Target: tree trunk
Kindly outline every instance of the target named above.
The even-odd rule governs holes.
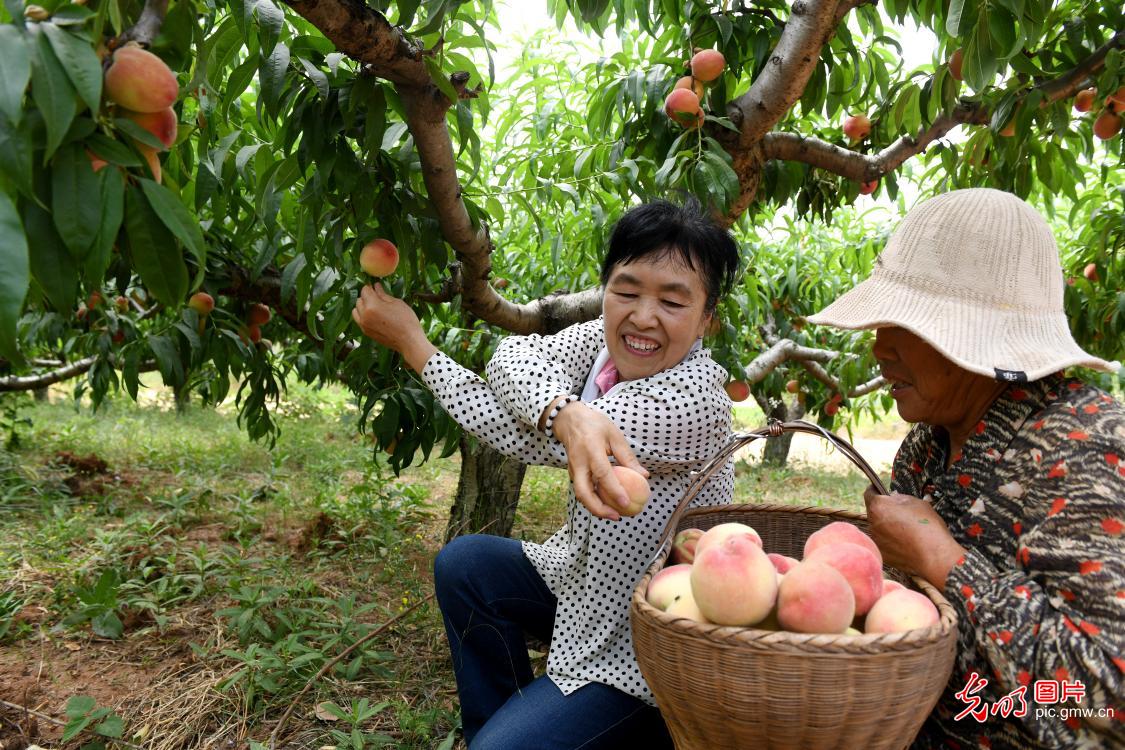
[[[786,465],[791,443],[794,433],[788,432],[778,437],[768,439],[765,446],[762,459],[764,464],[777,467],[782,467]],[[795,400],[792,404],[788,405],[783,401],[779,401],[774,405],[769,414],[769,418],[783,421],[792,421],[802,418],[805,413],[804,406]]]
[[[471,441],[463,435],[460,444],[461,465],[459,482],[446,533],[446,542],[461,534],[484,533],[506,537],[510,535],[527,465],[519,461],[505,456],[479,441]]]

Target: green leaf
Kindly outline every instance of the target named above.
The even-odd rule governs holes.
[[[122,623],[115,612],[111,610],[103,612],[96,616],[91,621],[91,625],[94,633],[99,636],[116,640],[122,636],[124,628]]]
[[[134,150],[116,140],[99,133],[93,133],[86,141],[87,147],[100,158],[114,165],[125,167],[139,167],[144,163]]]
[[[32,156],[33,150],[31,128],[29,120],[23,120],[17,125],[0,111],[0,175],[6,175],[21,193],[29,197],[34,197]]]
[[[113,247],[123,220],[124,210],[124,177],[118,169],[105,168],[97,174],[102,208],[97,234],[85,261],[84,276],[88,287],[100,286],[111,261]]]
[[[266,110],[271,116],[276,117],[280,107],[280,103],[290,59],[290,51],[285,43],[278,43],[268,58],[263,58],[259,70],[259,77],[261,94]]]
[[[94,732],[104,737],[121,738],[124,730],[124,725],[122,719],[116,715],[110,715],[103,721],[94,727]]]
[[[19,123],[22,113],[22,99],[31,75],[30,55],[26,35],[14,26],[4,24],[0,29],[0,113],[4,114],[15,124]]]
[[[0,303],[0,353],[10,360],[19,360],[16,336],[16,327],[30,281],[30,270],[27,239],[15,206],[7,194],[0,190],[0,270]]]
[[[169,307],[177,308],[182,304],[188,288],[188,275],[185,263],[174,237],[151,206],[142,189],[131,185],[126,193],[125,210],[125,227],[130,249],[136,268],[144,284],[156,299]]]
[[[51,175],[52,179],[51,196],[52,215],[60,235],[76,261],[81,262],[97,236],[101,213],[99,181],[82,147],[72,143],[57,152],[53,161]]]
[[[32,96],[44,119],[47,133],[46,150],[44,156],[45,161],[49,159],[61,143],[77,111],[76,92],[71,82],[52,49],[45,34],[40,33],[33,51],[32,66]]]
[[[258,0],[253,9],[257,13],[259,25],[259,38],[262,56],[271,56],[277,43],[284,25],[284,14],[282,10],[268,0]]]
[[[69,720],[84,717],[90,713],[96,706],[96,700],[90,696],[80,695],[70,697],[65,708],[65,714]]]
[[[961,36],[961,28],[964,12],[965,0],[950,0],[949,7],[946,18],[946,31],[950,36],[955,37]]]
[[[206,249],[202,232],[196,218],[191,215],[186,206],[166,187],[151,180],[142,178],[138,180],[150,205],[164,224],[187,248],[195,257],[201,267],[206,261]]]
[[[975,91],[981,91],[991,84],[998,67],[986,18],[981,20],[975,28],[972,37],[965,49],[962,68],[964,81]]]
[[[146,340],[153,354],[165,385],[174,386],[184,382],[184,373],[178,350],[172,340],[165,336],[147,335]]]
[[[28,238],[31,275],[43,289],[52,306],[59,312],[70,311],[77,295],[78,271],[73,259],[59,236],[49,213],[34,202],[25,202],[24,207],[24,225]]]
[[[97,112],[100,107],[103,77],[101,63],[89,42],[78,38],[52,23],[44,23],[42,28],[56,56],[62,65],[74,87],[92,112]]]
[[[161,151],[165,150],[165,147],[158,137],[132,120],[118,117],[113,120],[114,127],[123,132],[134,140]]]

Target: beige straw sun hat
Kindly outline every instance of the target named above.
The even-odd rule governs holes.
[[[1072,337],[1063,307],[1064,281],[1057,247],[1048,224],[1032,207],[1014,195],[994,189],[976,188],[952,191],[927,200],[910,210],[889,240],[870,277],[807,320],[848,330],[898,326],[916,333],[962,369],[1003,380],[1017,382],[1036,380],[1065,368],[1078,365],[1113,372],[1120,364],[1099,359],[1082,350]]]

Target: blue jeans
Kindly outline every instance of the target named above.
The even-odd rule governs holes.
[[[546,676],[534,678],[525,640],[527,633],[545,642],[551,637],[557,601],[522,550],[519,541],[488,535],[472,535],[454,539],[439,552],[434,567],[436,596],[449,640],[461,707],[464,736],[472,750],[560,750],[634,747],[669,748],[673,745],[658,710],[633,696],[601,683],[590,683],[566,696]]]

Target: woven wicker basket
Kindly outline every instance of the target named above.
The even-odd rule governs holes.
[[[886,575],[924,592],[938,607],[941,621],[933,627],[898,633],[863,635],[798,634],[699,623],[667,614],[648,604],[645,595],[650,578],[665,565],[673,535],[683,528],[705,528],[735,520],[758,530],[766,550],[800,558],[807,535],[832,521],[846,520],[867,531],[864,515],[840,510],[764,505],[713,506],[686,510],[702,486],[741,447],[757,439],[792,431],[816,434],[832,442],[864,472],[880,492],[886,492],[877,475],[844,439],[807,422],[789,422],[734,436],[730,444],[697,475],[667,525],[656,558],[636,588],[630,605],[634,644],[640,668],[654,694],[678,750],[812,750],[835,748],[873,750],[907,748],[948,683],[954,661],[957,625],[954,610],[937,589],[918,577],[911,579],[895,569],[886,569]]]

